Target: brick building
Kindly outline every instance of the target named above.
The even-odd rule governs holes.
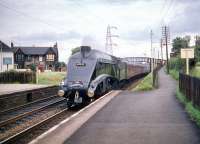
[[[11,48],[13,49],[14,53],[14,62],[17,66],[18,69],[22,69],[31,68],[31,66],[38,66],[38,67],[41,71],[46,70],[50,70],[54,71],[56,69],[56,65],[58,62],[58,52],[57,43],[52,47],[42,47],[34,46],[30,47],[22,46],[14,46],[13,42],[12,44],[11,42]]]

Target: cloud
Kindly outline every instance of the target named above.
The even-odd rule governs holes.
[[[12,37],[13,40],[20,41],[33,41],[31,42],[38,41],[42,42],[49,41],[56,41],[60,40],[58,41],[73,39],[79,39],[81,38],[81,34],[77,33],[79,32],[73,31],[69,31],[65,33],[56,33],[50,32],[36,33],[32,33],[28,35],[17,35]]]
[[[199,17],[200,13],[199,9],[200,5],[200,1],[191,0],[191,1],[182,0],[179,2],[178,3],[180,6],[178,10],[175,10],[175,13],[171,20],[170,25],[172,28],[173,32],[178,34],[185,33],[199,33],[200,31],[200,21]],[[184,2],[185,3],[180,3],[180,2]]]
[[[113,35],[119,35],[119,39],[114,40],[119,46],[116,51],[119,55],[128,56],[134,55],[134,50],[138,53],[144,53],[144,49],[148,47],[147,42],[150,38],[150,29],[153,29],[155,41],[159,41],[161,32],[160,26],[157,26],[161,18],[161,14],[162,8],[168,8],[163,6],[165,0],[101,0],[61,0],[57,1],[53,0],[41,0],[43,1],[35,0],[34,1],[20,0],[1,0],[2,3],[10,8],[0,6],[0,15],[1,19],[0,24],[0,38],[9,41],[13,40],[16,43],[23,45],[35,44],[39,45],[43,44],[47,45],[52,42],[58,41],[61,46],[60,51],[60,56],[61,60],[67,56],[62,51],[70,52],[69,49],[80,45],[83,38],[85,44],[88,43],[98,49],[104,49],[105,45],[106,28],[108,24],[119,27],[117,30],[111,30]],[[200,12],[199,10],[200,4],[197,0],[176,0],[174,5],[169,12],[171,16],[169,16],[170,20],[170,29],[177,35],[187,32],[200,32],[200,19],[198,19]],[[170,5],[170,1],[166,1],[166,5]],[[128,53],[130,48],[133,53]]]
[[[141,2],[152,2],[152,0],[98,0],[98,2],[106,4],[122,5],[129,5],[133,3],[139,2],[143,1]]]
[[[123,34],[122,33],[122,38],[129,40],[142,41],[149,40],[149,36],[150,34],[149,29],[145,29],[143,30],[131,30]]]

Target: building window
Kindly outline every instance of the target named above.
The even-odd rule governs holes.
[[[43,57],[41,56],[39,56],[39,62],[42,62],[43,61]]]
[[[10,64],[11,66],[12,62],[12,57],[3,57],[3,65],[7,65]]]
[[[32,59],[32,58],[29,54],[27,57],[27,61],[31,61]]]
[[[24,61],[24,55],[22,54],[16,54],[16,61]]]
[[[47,54],[46,59],[48,61],[54,61],[54,54]]]

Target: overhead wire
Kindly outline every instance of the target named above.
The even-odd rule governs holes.
[[[161,17],[159,24],[165,23],[164,22],[165,18],[166,18],[169,13],[169,12],[173,6],[174,0],[170,0],[169,5],[168,6],[166,11],[165,9],[165,11]]]
[[[161,15],[159,21],[156,25],[155,27],[156,29],[159,28],[159,30],[162,26],[163,25],[166,23],[164,22],[166,17],[168,16],[170,10],[172,10],[174,4],[174,0],[170,0],[168,4],[167,5],[167,0],[165,0],[162,7],[161,11]]]

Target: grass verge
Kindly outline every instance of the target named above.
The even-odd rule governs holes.
[[[44,73],[40,73],[38,76],[38,84],[47,85],[59,85],[59,84],[66,75],[66,72],[42,72]]]
[[[187,101],[185,96],[180,92],[178,88],[177,88],[176,92],[176,96],[179,101],[184,105],[187,112],[190,116],[192,120],[196,122],[199,127],[200,127],[200,110],[194,107],[191,102]]]
[[[149,73],[134,89],[131,90],[134,91],[145,91],[152,90],[153,89],[152,74],[153,73]]]
[[[175,80],[179,80],[179,72],[177,70],[171,69],[170,68],[169,73]]]
[[[200,66],[195,66],[190,72],[190,73],[192,76],[200,78]]]

